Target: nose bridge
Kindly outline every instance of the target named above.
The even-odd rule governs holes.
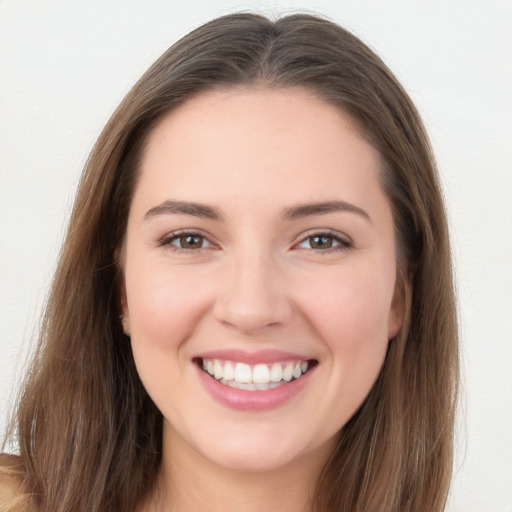
[[[255,247],[251,244],[247,244],[229,256],[226,266],[224,280],[219,291],[215,307],[215,312],[217,319],[238,329],[245,332],[257,331],[268,326],[284,323],[288,320],[292,310],[291,304],[287,295],[284,276],[279,269],[279,264],[270,252]]]

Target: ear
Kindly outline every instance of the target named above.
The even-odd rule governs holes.
[[[121,313],[120,316],[120,320],[122,324],[123,332],[128,336],[130,336],[130,322],[129,313],[125,280],[123,266],[124,268],[123,248],[116,250],[115,258],[118,269],[117,283],[116,283],[118,291],[119,303]]]
[[[407,278],[404,283],[398,284],[395,287],[394,295],[392,301],[388,319],[388,340],[390,340],[398,334],[403,324],[406,312],[407,304],[410,299],[411,289],[411,284],[409,278]]]
[[[124,277],[125,276],[121,274],[119,281],[119,289],[120,307],[122,312],[120,318],[122,324],[123,332],[128,336],[130,336],[130,319],[128,305],[127,300],[126,287]]]

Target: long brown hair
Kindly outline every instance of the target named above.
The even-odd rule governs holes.
[[[219,18],[190,33],[165,52],[128,93],[102,132],[85,167],[45,314],[38,349],[20,400],[15,423],[25,487],[38,511],[51,512],[132,510],[154,487],[161,460],[162,416],[147,395],[137,375],[128,338],[123,333],[120,322],[118,252],[123,240],[140,157],[149,132],[159,119],[192,96],[211,89],[254,85],[279,88],[303,87],[348,114],[365,137],[381,153],[381,184],[392,205],[397,243],[398,282],[406,305],[406,317],[400,333],[390,343],[382,372],[365,402],[342,430],[340,440],[318,482],[311,508],[324,512],[438,512],[444,509],[452,468],[452,436],[458,376],[457,330],[447,225],[436,168],[426,133],[414,105],[384,63],[359,39],[330,21],[309,15],[291,15],[272,21],[256,14],[236,14]]]

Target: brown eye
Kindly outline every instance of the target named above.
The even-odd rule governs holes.
[[[333,245],[333,238],[330,236],[321,235],[317,235],[308,238],[310,247],[314,249],[327,249],[332,247]]]
[[[300,249],[307,249],[319,252],[330,253],[334,251],[347,249],[351,246],[351,242],[343,237],[343,235],[331,234],[328,231],[323,233],[313,234],[304,238],[296,247]]]
[[[172,234],[160,240],[160,245],[168,248],[175,252],[199,251],[203,249],[209,249],[215,247],[206,237],[198,233],[190,232],[183,232],[181,233]]]
[[[196,235],[183,235],[175,239],[175,243],[172,245],[176,245],[184,249],[198,249],[203,247],[204,237]]]

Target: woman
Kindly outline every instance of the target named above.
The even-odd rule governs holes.
[[[451,474],[454,405],[457,383],[457,348],[455,311],[446,220],[432,153],[415,107],[381,60],[358,39],[333,23],[311,16],[293,15],[272,22],[258,15],[240,14],[219,18],[194,31],[170,48],[133,87],[107,124],[86,164],[45,316],[40,344],[14,420],[21,455],[2,457],[2,483],[6,510],[68,511],[169,510],[222,510],[407,511],[443,511]]]

